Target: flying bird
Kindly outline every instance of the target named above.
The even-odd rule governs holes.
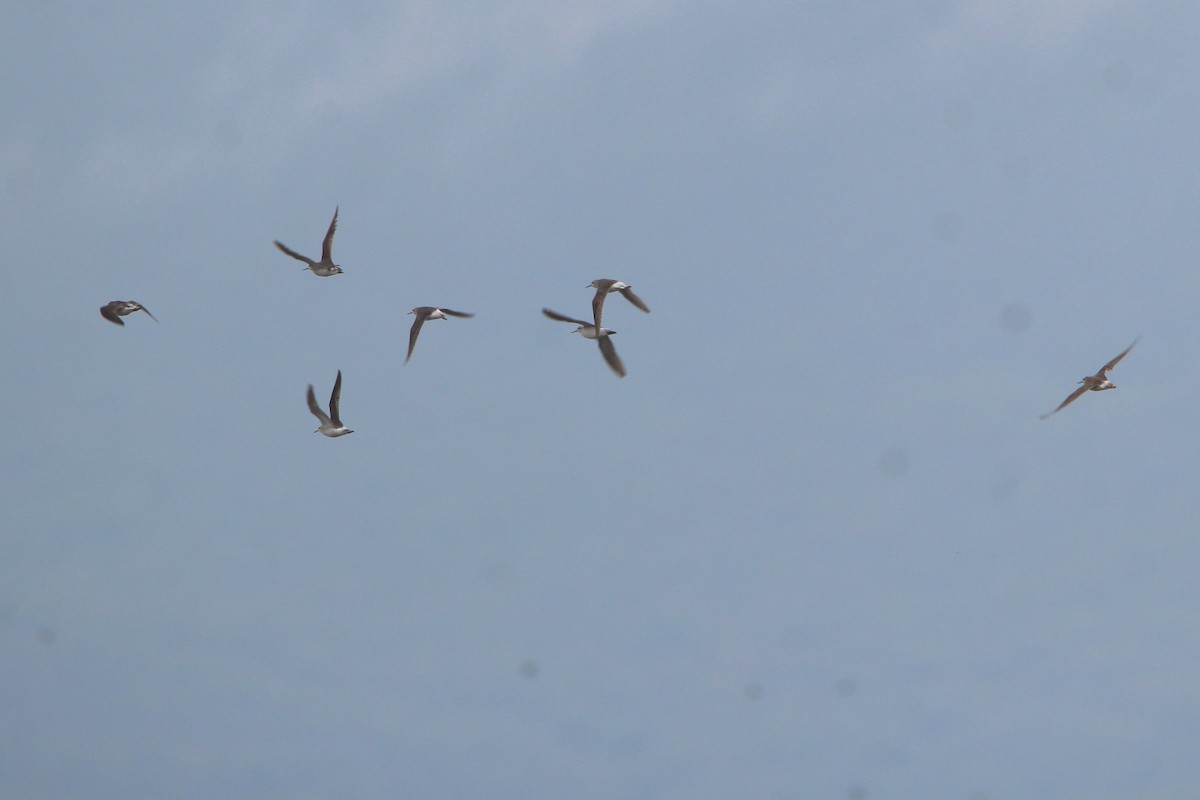
[[[575,331],[585,338],[596,340],[600,350],[606,362],[618,376],[624,377],[626,373],[610,337],[617,332],[596,325],[562,315],[547,308],[543,308],[543,314],[553,320],[571,323],[578,326]]]
[[[474,313],[461,312],[443,308],[433,307],[417,307],[408,312],[416,316],[410,330],[407,356],[405,363],[410,359],[421,329],[426,320],[437,319],[447,319],[447,315],[456,317],[465,318],[473,317]]]
[[[118,325],[123,326],[125,324],[120,317],[129,315],[139,310],[143,311],[158,323],[156,317],[143,306],[135,301],[112,301],[100,308],[101,315],[106,319]]]
[[[329,412],[327,416],[317,403],[312,384],[307,387],[307,401],[310,411],[320,421],[320,426],[314,433],[318,432],[330,438],[335,438],[354,432],[342,424],[339,411],[342,377],[339,369],[329,403]]]
[[[649,313],[650,309],[646,305],[632,290],[628,284],[615,279],[597,279],[588,284],[597,290],[592,302],[594,321],[595,327],[600,327],[603,307],[608,294],[612,292],[619,292],[630,302],[645,313]]]
[[[1053,415],[1071,403],[1087,391],[1100,391],[1117,388],[1115,384],[1108,380],[1107,373],[1113,369],[1140,340],[1140,335],[1129,347],[1105,364],[1095,375],[1087,376],[1080,380],[1080,387],[1073,392],[1054,410],[1046,414],[1040,415],[1043,420]]]
[[[322,249],[322,257],[320,262],[316,262],[290,249],[279,241],[275,239],[274,244],[279,250],[295,259],[305,262],[307,266],[303,269],[310,269],[316,276],[326,277],[344,272],[338,265],[333,263],[331,251],[338,220],[338,208],[335,207],[335,212],[323,242]]]

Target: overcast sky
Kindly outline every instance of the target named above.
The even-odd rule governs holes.
[[[0,796],[7,798],[883,798],[1156,800],[1200,795],[1200,690],[1197,299],[1200,294],[1200,12],[1193,3],[1078,0],[453,3],[10,3],[0,17],[0,248],[4,255],[0,533]],[[589,343],[539,309],[587,318],[595,277],[628,281],[652,309],[647,316],[614,294],[604,312],[629,375],[618,380]],[[334,254],[345,274],[319,279],[273,248],[272,239],[315,257],[335,206],[341,209]],[[347,438],[316,436],[304,389],[325,400],[340,368]],[[1140,334],[1141,342],[1111,375],[1119,390],[1088,394],[1046,422],[1038,419]],[[411,307],[440,304],[478,316],[427,323],[410,364],[403,364]],[[141,301],[162,323],[137,313],[119,329],[97,313],[110,300]]]

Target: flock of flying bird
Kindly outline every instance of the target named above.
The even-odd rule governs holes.
[[[610,337],[617,332],[601,326],[601,320],[605,300],[610,293],[618,292],[641,311],[649,313],[650,309],[632,290],[628,284],[614,279],[596,279],[588,285],[596,290],[592,302],[593,320],[589,322],[566,316],[545,307],[542,314],[553,320],[571,323],[577,326],[574,331],[586,339],[595,340],[605,361],[618,376],[625,377],[626,371]],[[332,438],[352,433],[341,421],[339,409],[342,377],[339,369],[329,403],[328,414],[317,404],[312,384],[307,387],[307,406],[320,423],[317,432]],[[332,245],[337,226],[339,208],[335,212],[323,241],[321,260],[315,261],[292,250],[278,240],[273,243],[283,253],[306,264],[304,268],[323,278],[344,272],[332,259]],[[1140,336],[1123,351],[1104,365],[1098,372],[1079,380],[1080,385],[1055,410],[1040,416],[1043,420],[1058,412],[1088,391],[1102,391],[1117,387],[1107,376],[1140,340]],[[409,311],[415,318],[410,330],[406,363],[411,359],[421,329],[426,321],[452,317],[469,318],[475,314],[440,307],[420,306]],[[141,310],[157,321],[150,311],[136,301],[112,301],[100,308],[101,316],[121,327],[126,323],[120,318]]]
[[[604,304],[609,293],[619,292],[636,307],[648,314],[650,310],[625,282],[613,279],[596,279],[588,285],[596,290],[592,301],[593,321],[589,322],[569,317],[543,307],[543,314],[551,319],[576,324],[575,332],[587,339],[595,340],[605,361],[619,377],[625,377],[626,370],[610,338],[616,331],[602,327],[601,321]],[[307,388],[307,402],[310,412],[319,420],[319,428],[315,431],[333,439],[353,432],[342,423],[340,416],[340,402],[342,375],[339,369],[331,395],[327,414],[317,402],[312,384]],[[306,264],[305,269],[322,278],[344,273],[341,267],[332,261],[332,243],[337,228],[339,208],[335,208],[335,212],[323,241],[321,261],[315,261],[289,248],[278,240],[273,243],[283,253]],[[411,359],[420,331],[426,321],[452,317],[469,318],[475,314],[440,307],[420,306],[409,311],[415,318],[410,330],[406,363]],[[99,309],[105,319],[122,326],[126,323],[120,318],[141,310],[158,322],[152,313],[137,301],[110,301]]]

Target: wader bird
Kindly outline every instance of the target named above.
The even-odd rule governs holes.
[[[326,277],[344,272],[339,266],[333,263],[331,253],[332,244],[338,221],[338,208],[335,208],[335,213],[324,239],[322,249],[322,258],[320,262],[316,262],[290,249],[279,241],[275,239],[274,243],[279,250],[295,259],[302,261],[308,265],[304,268],[310,270],[317,276]]]
[[[142,305],[134,301],[112,301],[100,308],[101,315],[106,319],[123,327],[125,323],[119,318],[128,315],[140,310],[148,314],[151,318],[158,322],[152,313]]]
[[[425,321],[432,319],[447,319],[447,315],[462,318],[470,318],[475,314],[434,307],[417,307],[408,313],[415,315],[415,319],[410,330],[408,349],[405,364],[411,358],[419,333]]]
[[[1140,335],[1134,342],[1121,353],[1105,364],[1095,375],[1087,376],[1080,380],[1081,386],[1066,398],[1054,411],[1041,415],[1040,419],[1045,419],[1051,416],[1074,401],[1086,391],[1100,391],[1117,388],[1115,384],[1108,380],[1107,373],[1113,369],[1137,343],[1140,339]]]
[[[339,410],[342,376],[339,369],[329,403],[329,412],[327,416],[317,403],[312,385],[308,385],[307,396],[307,401],[310,411],[320,421],[320,426],[314,433],[318,432],[330,438],[336,438],[353,432],[342,424]]]
[[[543,314],[549,318],[558,321],[568,322],[578,326],[575,331],[585,338],[596,340],[604,359],[616,374],[621,377],[625,376],[625,369],[610,338],[617,332],[590,323],[564,316],[547,308],[543,308]]]

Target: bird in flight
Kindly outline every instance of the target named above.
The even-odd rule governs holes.
[[[576,332],[587,339],[595,339],[606,362],[618,376],[624,377],[626,373],[610,337],[617,332],[606,328],[562,315],[547,308],[543,308],[543,314],[553,320],[571,323],[579,326],[572,332]]]
[[[307,266],[303,269],[310,269],[316,276],[326,277],[344,272],[338,265],[333,263],[331,251],[338,220],[338,208],[335,208],[335,212],[323,242],[321,262],[316,262],[290,249],[279,241],[275,239],[274,243],[279,250],[295,259],[305,262]]]
[[[443,308],[433,307],[417,307],[408,312],[416,316],[410,330],[407,356],[405,363],[410,359],[422,327],[426,320],[437,319],[447,319],[447,315],[456,317],[465,318],[473,317],[474,313],[461,312]]]
[[[125,324],[120,317],[129,315],[139,310],[143,311],[158,323],[156,317],[143,306],[135,301],[112,301],[100,308],[101,315],[106,319],[118,325],[123,326]]]
[[[619,292],[630,302],[645,313],[649,313],[650,309],[646,305],[632,290],[628,284],[615,279],[597,279],[588,284],[597,290],[592,302],[594,321],[596,328],[600,327],[603,307],[608,294],[612,292]]]
[[[1140,335],[1129,347],[1108,362],[1095,375],[1087,376],[1080,380],[1080,386],[1073,392],[1054,410],[1039,417],[1045,420],[1071,403],[1087,391],[1100,391],[1117,388],[1115,384],[1108,380],[1107,373],[1115,368],[1116,366],[1140,340]]]
[[[324,412],[317,403],[312,384],[307,387],[307,401],[310,412],[320,421],[320,426],[314,433],[318,432],[330,438],[335,438],[354,432],[342,424],[339,411],[342,377],[339,369],[329,403],[329,415]]]

